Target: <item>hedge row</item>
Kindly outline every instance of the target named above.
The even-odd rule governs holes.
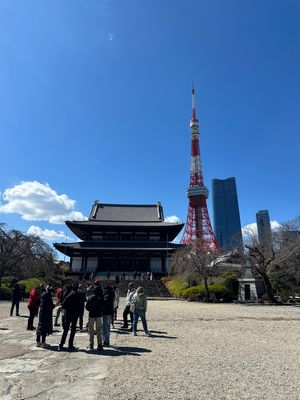
[[[203,301],[206,297],[206,293],[204,285],[200,285],[189,287],[187,282],[183,279],[179,278],[169,281],[165,282],[165,284],[172,295],[178,297],[182,297],[189,301]],[[224,301],[231,301],[232,297],[231,292],[224,285],[218,284],[212,284],[208,286],[211,300]]]
[[[26,286],[25,295],[27,297],[29,297],[31,290],[35,287],[41,285],[39,284],[43,284],[46,286],[49,284],[53,286],[53,287],[57,287],[60,283],[67,283],[71,280],[68,278],[66,278],[60,275],[50,275],[45,277],[45,279],[34,278],[30,278],[18,281],[19,284],[23,284]],[[0,288],[0,299],[4,299],[9,300],[11,297],[11,288],[10,284],[12,280],[13,279],[7,280],[9,279],[3,279],[3,282]]]
[[[210,297],[211,300],[224,301],[231,301],[232,297],[230,291],[224,286],[220,284],[213,284],[208,286]],[[182,297],[189,301],[200,301],[205,299],[206,297],[206,291],[204,285],[197,285],[199,286],[195,286],[185,289],[182,294]]]

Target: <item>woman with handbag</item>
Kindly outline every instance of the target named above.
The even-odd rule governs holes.
[[[147,336],[151,336],[151,335],[148,329],[146,317],[147,305],[147,298],[144,292],[144,291],[143,287],[138,287],[135,294],[133,295],[131,304],[130,309],[133,313],[133,335],[137,337],[137,326],[138,320],[140,317],[143,325],[143,327],[144,331]]]

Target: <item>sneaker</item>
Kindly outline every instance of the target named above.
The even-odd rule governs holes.
[[[103,350],[103,346],[101,345],[100,344],[97,348],[98,351],[102,351]]]
[[[92,350],[94,349],[94,346],[93,345],[89,345],[87,348],[87,349]]]
[[[103,344],[104,346],[109,347],[110,345],[110,343],[108,342],[104,342]]]
[[[147,335],[145,336],[151,337],[153,335],[149,332],[145,333]]]
[[[123,325],[119,328],[122,329],[128,329],[128,325],[126,326],[127,325]]]
[[[133,332],[133,336],[137,336],[137,333],[135,332]]]
[[[37,342],[36,345],[36,347],[41,347],[41,343],[39,342]]]
[[[63,345],[58,345],[57,351],[64,351],[65,349]]]
[[[41,348],[48,349],[50,348],[50,345],[46,343],[41,343],[40,346]]]
[[[76,351],[77,349],[77,348],[73,346],[69,346],[68,349],[68,351]]]

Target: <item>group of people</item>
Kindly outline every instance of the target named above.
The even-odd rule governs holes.
[[[147,307],[147,298],[144,292],[143,286],[138,287],[135,291],[133,283],[129,283],[126,298],[126,303],[125,308],[123,314],[123,319],[124,323],[122,329],[129,329],[128,322],[128,315],[130,315],[131,325],[131,330],[134,336],[138,335],[137,334],[137,325],[139,318],[141,319],[144,331],[146,335],[151,336],[151,335],[148,329],[146,317]]]
[[[46,342],[46,337],[53,332],[53,311],[56,306],[56,311],[54,326],[59,326],[59,320],[61,316],[63,332],[58,347],[59,352],[64,350],[68,335],[68,350],[75,350],[74,341],[78,320],[80,330],[84,331],[83,322],[84,309],[88,311],[88,321],[85,329],[89,334],[89,349],[94,349],[94,338],[96,332],[97,342],[97,350],[102,350],[104,346],[110,346],[110,330],[117,318],[117,312],[120,298],[118,288],[107,284],[101,285],[100,281],[98,280],[89,285],[85,293],[76,282],[64,288],[61,284],[56,291],[56,305],[53,303],[52,296],[55,292],[50,285],[45,288],[40,286],[35,288],[31,291],[28,304],[29,316],[27,330],[36,330],[36,346],[46,348],[50,347]],[[123,315],[123,324],[122,329],[129,329],[128,315],[130,315],[131,329],[133,335],[137,336],[137,325],[139,318],[141,319],[145,334],[150,336],[147,325],[146,317],[147,305],[147,299],[142,287],[138,287],[135,291],[133,283],[129,283],[126,299],[126,303]],[[38,325],[36,329],[33,325],[35,316],[38,316]]]
[[[148,271],[149,272],[145,273],[135,271],[132,276],[134,280],[154,280],[153,273]],[[114,281],[115,279],[116,284],[119,284],[120,280],[126,280],[126,272],[123,272],[121,275],[117,274],[114,276]],[[109,270],[106,275],[106,280],[110,280],[111,278],[111,273]],[[129,276],[128,278],[130,278]]]

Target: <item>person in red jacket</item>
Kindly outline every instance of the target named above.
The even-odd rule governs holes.
[[[37,316],[39,307],[40,306],[40,302],[39,287],[36,287],[31,291],[28,304],[29,313],[30,313],[27,326],[27,330],[33,330],[37,329],[33,326],[34,317]]]
[[[64,292],[63,286],[64,285],[60,284],[57,289],[56,292],[56,299],[57,297],[56,304],[56,313],[54,326],[59,326],[58,321],[60,315],[62,310],[62,306],[61,305],[63,300]]]

